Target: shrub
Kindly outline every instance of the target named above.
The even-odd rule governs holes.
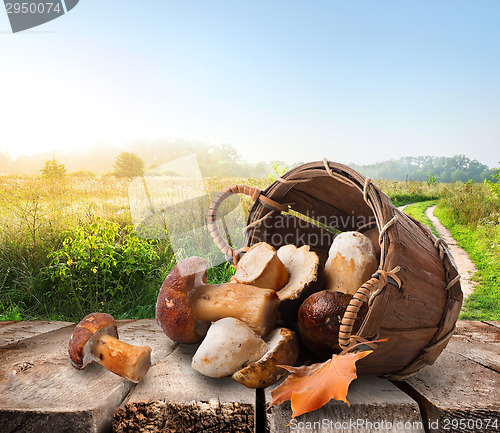
[[[44,178],[52,179],[63,178],[66,174],[66,169],[63,164],[59,164],[57,160],[54,157],[45,161],[44,167],[40,170]]]
[[[155,244],[158,241],[141,239],[133,231],[133,227],[127,226],[121,230],[119,224],[98,218],[84,226],[79,226],[65,231],[62,246],[49,254],[50,265],[47,269],[47,275],[53,283],[54,291],[53,295],[59,298],[66,296],[74,299],[82,314],[112,301],[115,297],[119,297],[125,291],[133,293],[144,281],[156,275],[154,271],[158,268],[159,258]]]
[[[495,197],[500,198],[500,170],[499,168],[495,168],[494,170],[493,168],[494,173],[491,177],[495,180],[493,181],[485,179],[484,181],[487,185],[490,191]]]

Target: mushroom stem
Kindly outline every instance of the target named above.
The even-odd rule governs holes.
[[[110,371],[135,383],[139,382],[146,374],[151,364],[151,348],[147,346],[135,346],[124,342],[107,334],[103,333],[94,337],[90,351],[93,359],[104,367]]]
[[[194,315],[197,320],[213,322],[226,317],[230,317],[238,319],[246,323],[253,331],[262,336],[264,336],[272,330],[275,326],[277,318],[277,313],[280,301],[275,291],[271,289],[264,289],[244,284],[232,283],[227,283],[216,285],[200,285],[193,290],[190,295],[190,303],[194,312]]]

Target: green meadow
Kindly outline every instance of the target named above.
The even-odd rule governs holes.
[[[167,229],[162,236],[145,236],[134,228],[133,205],[129,192],[131,180],[126,178],[86,176],[82,174],[50,178],[39,176],[0,176],[0,320],[27,320],[36,319],[77,321],[92,311],[106,311],[118,318],[153,318],[157,294],[163,280],[176,261],[176,254],[188,253],[197,248],[195,236],[189,237],[190,226],[186,228],[186,248],[172,243]],[[413,216],[419,217],[429,202],[438,204],[438,215],[464,248],[468,251],[478,267],[478,290],[465,305],[462,317],[469,319],[500,319],[499,307],[500,231],[499,226],[500,206],[498,197],[482,183],[431,184],[415,181],[377,181],[377,185],[390,197],[396,206],[416,202],[423,203]],[[265,189],[272,181],[268,178],[240,178],[214,177],[203,180],[208,199],[231,184],[244,184]],[[227,281],[234,271],[229,263],[222,263],[209,270],[209,282]],[[176,224],[189,224],[190,217],[185,211],[176,218]],[[252,201],[242,198],[245,221]],[[177,189],[175,180],[166,178],[167,188]]]

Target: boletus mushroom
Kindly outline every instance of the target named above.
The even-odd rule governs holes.
[[[360,288],[362,284],[371,278],[372,274],[376,272],[378,265],[375,249],[371,240],[363,234],[355,231],[351,231],[342,233],[336,236],[329,250],[329,256],[324,269],[326,288],[333,291],[340,291],[352,295]]]
[[[300,305],[306,298],[320,287],[321,281],[318,280],[318,276],[319,259],[316,253],[310,249],[309,245],[304,245],[298,248],[294,245],[284,245],[278,249],[277,253],[278,257],[287,269],[289,276],[287,283],[277,293],[281,301],[279,309],[282,319],[287,325],[296,322],[297,318],[297,312]]]
[[[135,383],[139,382],[146,374],[151,364],[151,348],[147,346],[135,346],[119,340],[114,317],[106,313],[91,313],[84,318],[76,325],[68,345],[69,356],[72,364],[76,369],[83,369],[94,360],[108,370]]]
[[[268,289],[279,290],[287,283],[289,277],[287,269],[278,256],[276,249],[268,243],[260,242],[252,246],[242,257],[237,264],[237,268],[232,280],[237,283],[246,284]]]
[[[277,382],[287,371],[279,366],[282,365],[294,365],[298,358],[299,354],[299,342],[295,333],[287,328],[282,327],[274,329],[267,337],[266,342],[268,349],[266,353],[259,359],[234,373],[231,377],[238,382],[249,388],[261,388],[269,386]]]
[[[264,289],[244,284],[232,283],[227,283],[215,285],[206,284],[206,271],[208,267],[208,261],[199,257],[190,257],[178,263],[170,272],[164,280],[157,299],[156,310],[156,320],[166,335],[173,340],[182,343],[198,343],[203,339],[211,322],[227,317],[237,318],[245,322],[256,332],[261,335],[265,335],[275,327],[278,313],[279,299],[275,291],[271,289]]]
[[[298,357],[299,349],[298,340],[293,332],[285,328],[275,328],[265,340],[251,330],[249,326],[237,319],[231,318],[224,318],[212,324],[206,336],[193,357],[192,362],[192,367],[204,375],[211,377],[221,378],[231,375],[233,379],[250,388],[259,388],[268,386],[278,381],[286,372],[280,365],[293,365]]]
[[[240,320],[229,317],[218,320],[210,326],[205,338],[198,348],[192,359],[192,367],[203,375],[216,378],[220,378],[228,376],[240,369],[247,363],[255,361],[262,357],[267,352],[267,346],[264,340],[257,334],[245,323]]]
[[[305,346],[311,350],[314,354],[323,359],[329,358],[331,355],[340,351],[340,347],[338,343],[340,324],[346,309],[352,299],[352,295],[337,291],[323,290],[309,296],[301,305],[298,312],[298,328],[300,337]],[[368,311],[368,305],[364,303],[359,311],[353,326],[353,332],[357,331],[361,325]]]

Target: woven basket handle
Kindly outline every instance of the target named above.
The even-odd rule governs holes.
[[[239,259],[239,253],[245,250],[245,248],[235,251],[222,236],[217,225],[217,213],[223,201],[234,194],[244,194],[250,196],[255,203],[258,200],[265,206],[273,210],[280,211],[288,211],[287,207],[263,195],[261,190],[257,188],[243,185],[233,185],[218,193],[217,195],[211,203],[208,215],[208,228],[213,239],[216,244],[225,256],[233,259],[233,264],[236,265]]]
[[[382,291],[389,282],[399,287],[401,286],[401,280],[394,274],[399,271],[399,266],[388,272],[379,270],[357,290],[346,309],[340,324],[338,343],[342,350],[346,349],[350,345],[353,326],[363,302],[368,302],[371,294]]]

